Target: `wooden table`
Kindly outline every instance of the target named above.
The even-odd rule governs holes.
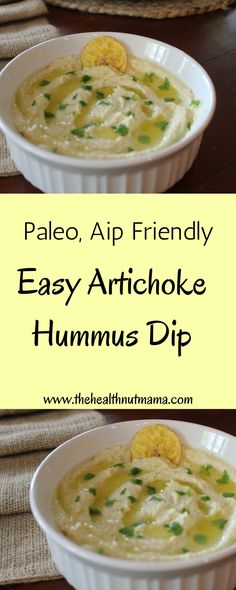
[[[86,14],[54,7],[49,7],[49,20],[59,28],[61,34],[90,31],[116,31],[140,34],[164,41],[180,48],[188,53],[203,65],[211,77],[216,87],[218,103],[216,113],[205,135],[197,160],[191,169],[182,180],[175,185],[170,191],[176,193],[212,193],[235,192],[236,178],[236,143],[235,139],[236,117],[236,8],[226,11],[218,11],[198,16],[173,19],[156,20],[116,16]],[[15,177],[5,178],[0,178],[0,193],[40,193],[20,175]]]
[[[107,422],[111,423],[128,420],[141,419],[167,419],[188,421],[210,426],[230,433],[236,437],[236,410],[140,410],[112,410],[102,412],[106,418]],[[2,586],[2,590],[71,590],[71,586],[63,579],[56,580],[26,584],[20,584],[8,586]]]

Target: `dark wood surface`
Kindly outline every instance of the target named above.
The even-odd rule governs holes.
[[[236,178],[236,143],[235,139],[236,119],[236,8],[226,11],[217,11],[203,15],[182,18],[157,20],[116,16],[86,14],[54,7],[49,7],[49,21],[57,26],[62,34],[90,31],[116,31],[140,34],[164,41],[178,47],[189,54],[203,65],[211,77],[215,85],[217,94],[217,106],[216,113],[204,137],[198,157],[191,170],[169,191],[175,193],[212,193],[235,192]],[[5,178],[0,178],[0,193],[40,193],[20,175],[15,177]]]
[[[122,421],[138,419],[166,419],[179,420],[197,423],[205,425],[225,431],[235,436],[236,436],[236,410],[150,410],[145,410],[140,409],[136,410],[117,410],[101,411],[106,418],[107,422],[112,423]],[[26,584],[8,585],[2,586],[3,589],[20,590],[71,590],[71,586],[63,579],[56,579],[58,580],[47,581],[43,581],[35,583]]]

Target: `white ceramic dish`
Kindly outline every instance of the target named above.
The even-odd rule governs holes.
[[[40,44],[24,52],[10,62],[0,74],[0,125],[5,133],[12,157],[17,167],[27,179],[38,188],[47,193],[155,193],[165,191],[183,177],[196,158],[203,134],[213,115],[215,107],[215,93],[213,85],[207,73],[196,61],[178,49],[159,41],[131,34],[98,32],[78,34],[58,38]],[[191,87],[195,96],[203,102],[197,120],[187,135],[181,141],[159,152],[135,157],[131,159],[107,160],[84,160],[48,152],[31,144],[16,131],[11,114],[10,105],[17,88],[23,79],[60,57],[81,52],[84,45],[91,39],[100,35],[110,35],[122,42],[130,53],[138,57],[150,58],[155,63],[176,74],[187,86]]]
[[[60,572],[76,590],[121,590],[156,590],[234,590],[236,583],[236,544],[217,552],[185,561],[161,562],[155,563],[135,562],[103,556],[79,547],[58,531],[54,523],[51,505],[53,493],[59,481],[67,471],[78,464],[84,462],[103,449],[118,444],[128,444],[137,430],[144,426],[157,421],[153,420],[147,421],[142,420],[114,424],[92,430],[76,437],[63,444],[50,454],[39,467],[32,481],[30,496],[31,506],[34,516],[45,533],[52,556]],[[158,422],[173,428],[176,433],[180,435],[182,441],[192,446],[208,451],[236,467],[236,438],[223,432],[195,424],[166,420],[159,420]]]

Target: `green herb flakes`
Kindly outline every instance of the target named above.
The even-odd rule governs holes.
[[[53,112],[49,111],[44,111],[44,114],[45,118],[50,119],[50,118],[54,118],[55,116],[55,114]]]
[[[87,124],[82,127],[71,130],[71,134],[75,135],[76,137],[83,138],[85,137],[85,132],[87,128],[91,126],[91,124]],[[88,473],[90,474],[85,474],[87,475],[83,478],[86,479],[92,479],[96,475]]]
[[[154,76],[155,78],[155,73],[153,72],[146,72],[144,76],[144,77],[147,81],[152,83],[153,81]]]
[[[190,106],[200,106],[201,102],[201,101],[197,99],[193,99],[190,104]]]
[[[146,106],[153,105],[153,101],[148,99],[144,101],[144,105]]]
[[[172,533],[177,536],[181,534],[183,531],[183,527],[177,522],[175,521],[169,524],[164,525],[168,530],[168,532]]]
[[[96,98],[97,100],[101,100],[105,98],[105,94],[103,92],[97,91],[95,92]]]
[[[128,496],[128,500],[129,499],[131,503],[134,503],[138,500],[133,496]]]
[[[131,97],[129,96],[123,95],[122,98],[127,101],[131,100]]]
[[[91,76],[90,75],[86,75],[86,74],[82,76],[81,81],[85,83],[91,80]]]
[[[86,107],[87,105],[87,103],[83,100],[79,100],[79,105],[80,103],[81,107]],[[77,96],[76,94],[75,96]]]
[[[112,103],[110,101],[106,100],[102,100],[98,103],[106,106],[111,106]]]
[[[178,495],[183,496],[191,496],[192,492],[191,488],[190,487],[187,491],[179,490],[175,490]]]
[[[124,495],[127,489],[128,488],[124,488],[120,493],[120,495]]]
[[[186,513],[190,514],[190,510],[185,507],[183,507],[180,512],[180,513],[184,514],[182,513]]]
[[[115,132],[121,136],[125,136],[127,135],[129,131],[127,127],[123,124],[117,124],[119,125],[115,126]]]
[[[45,79],[44,79],[40,81],[39,86],[42,87],[46,86],[51,82]]]
[[[79,93],[77,93],[73,95],[72,100],[75,100],[77,98],[78,94]]]
[[[228,520],[221,518],[217,519],[216,519],[210,522],[213,524],[213,525],[222,530],[225,526],[227,524]]]
[[[96,496],[96,488],[92,487],[90,489],[89,487],[89,492],[94,496]]]
[[[59,102],[58,107],[59,110],[64,111],[68,106],[68,104],[66,103]]]
[[[98,516],[102,514],[102,512],[98,509],[90,507],[89,510],[90,515],[93,516]]]
[[[128,527],[123,527],[119,529],[119,533],[121,533],[121,534],[131,538],[135,536],[135,530],[133,526],[126,526]]]
[[[118,463],[113,465],[114,468],[119,467],[120,468],[124,468],[124,463]]]
[[[156,494],[157,492],[157,491],[156,487],[152,486],[149,486],[148,484],[147,488],[147,492],[149,495]]]
[[[159,120],[161,121],[156,121],[154,124],[154,126],[164,131],[167,127],[169,124],[169,122],[164,120]]]
[[[210,496],[206,495],[204,495],[200,497],[200,500],[204,502],[210,501]]]
[[[131,482],[136,485],[141,485],[143,484],[143,480],[141,479],[134,478],[136,479],[131,479]]]
[[[143,470],[137,467],[133,467],[130,471],[130,474],[134,476],[139,475],[142,471]]]
[[[168,90],[170,87],[170,82],[168,78],[166,77],[165,77],[164,81],[160,86],[159,84],[159,89],[162,90]]]
[[[151,501],[155,501],[159,502],[164,501],[164,498],[160,497],[162,496],[151,495],[150,500]]]
[[[131,147],[128,147],[127,150],[128,154],[129,153],[136,151]]]
[[[92,91],[92,85],[83,85],[82,87],[83,89],[88,91]]]
[[[188,130],[190,130],[192,126],[192,122],[188,122],[187,127]]]
[[[80,495],[77,495],[75,499],[75,502],[79,502],[80,498]]]
[[[143,144],[149,144],[150,142],[150,137],[147,135],[141,134],[143,135],[139,135],[138,137],[138,141]]]
[[[31,104],[31,106],[35,106],[36,104],[36,100],[34,99]]]
[[[223,476],[215,481],[219,484],[226,484],[230,481],[230,477],[228,472],[225,470],[224,469]]]
[[[207,536],[206,536],[202,534],[195,534],[193,538],[195,542],[202,545],[206,544],[208,540]]]
[[[190,475],[194,474],[193,473],[192,469],[188,468],[186,468],[187,473]]]
[[[71,70],[67,72],[66,71],[66,75],[74,75],[72,76],[76,75],[76,71],[75,70]]]
[[[209,476],[210,474],[211,468],[212,470],[212,465],[210,464],[202,464],[200,468],[200,474],[202,475]]]
[[[135,75],[131,75],[131,77],[133,81],[137,81],[138,79]]]
[[[94,478],[95,476],[96,475],[90,472],[88,472],[84,475],[83,479],[87,481],[88,480],[90,480]],[[81,129],[83,129],[82,127]],[[75,129],[74,131],[76,131]]]
[[[224,492],[222,495],[224,496],[222,497],[231,498],[235,496],[235,493],[231,492]]]
[[[135,117],[135,113],[132,111],[128,111],[127,116],[130,116]]]
[[[175,102],[175,98],[173,97],[165,97],[164,100],[166,102]]]
[[[188,553],[189,551],[190,550],[184,547],[181,549],[181,553],[184,554]]]
[[[51,95],[48,93],[44,93],[43,97],[44,96],[49,102],[51,98]]]
[[[111,507],[116,503],[116,499],[112,499],[106,498],[105,500],[105,504],[107,507]]]

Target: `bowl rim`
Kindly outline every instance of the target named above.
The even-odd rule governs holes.
[[[165,148],[138,156],[120,157],[108,159],[104,158],[99,160],[90,158],[86,159],[54,153],[39,147],[21,136],[19,132],[10,128],[3,118],[0,111],[0,125],[7,136],[19,146],[26,151],[43,160],[49,161],[53,164],[60,164],[69,167],[83,168],[83,171],[90,171],[92,167],[98,171],[105,171],[140,167],[141,164],[147,164],[166,159],[188,146],[196,139],[201,136],[209,124],[214,114],[216,105],[216,93],[214,85],[210,77],[201,64],[184,51],[174,46],[159,40],[144,36],[130,33],[107,31],[75,33],[54,38],[40,43],[22,52],[7,64],[0,73],[0,85],[2,77],[22,60],[26,54],[37,51],[41,46],[45,46],[62,42],[72,38],[80,37],[88,37],[94,38],[101,35],[108,36],[114,35],[114,37],[119,39],[134,38],[139,38],[147,42],[152,42],[156,44],[173,50],[184,57],[187,57],[202,73],[207,81],[211,96],[211,102],[207,116],[195,130],[190,130],[188,134],[178,141]]]
[[[39,510],[35,496],[35,489],[37,485],[37,481],[40,476],[42,471],[47,463],[53,455],[59,453],[62,448],[69,446],[72,442],[83,437],[89,436],[91,432],[95,433],[103,430],[110,430],[115,427],[128,427],[130,423],[135,424],[141,427],[145,425],[156,423],[174,427],[177,424],[181,428],[187,425],[199,429],[204,429],[225,437],[235,443],[235,437],[227,432],[197,423],[178,420],[154,419],[135,420],[118,422],[104,425],[82,433],[64,442],[51,452],[41,463],[38,467],[32,479],[30,487],[30,505],[34,517],[47,536],[63,549],[85,562],[89,563],[102,569],[121,571],[127,573],[132,572],[143,573],[147,575],[158,574],[170,573],[193,570],[202,569],[217,562],[220,563],[236,555],[236,542],[226,548],[204,555],[184,560],[174,560],[151,562],[126,560],[124,559],[102,555],[84,548],[78,545],[66,537],[58,530],[49,523]]]

